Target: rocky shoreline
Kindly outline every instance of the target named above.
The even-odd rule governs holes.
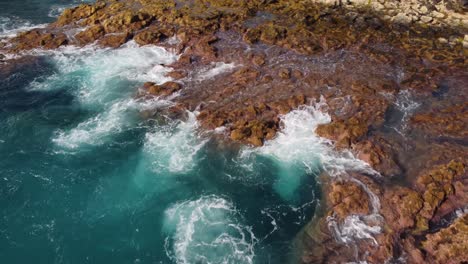
[[[131,40],[140,45],[157,44],[176,50],[181,55],[168,74],[174,81],[163,84],[146,83],[136,96],[172,99],[175,105],[161,111],[173,118],[184,118],[185,110],[199,110],[198,120],[205,130],[222,130],[225,139],[259,147],[275,136],[282,126],[280,117],[301,106],[325,100],[331,120],[328,124],[319,125],[315,133],[333,141],[337,151],[349,151],[374,169],[375,173],[370,174],[347,171],[332,177],[323,172],[324,214],[309,224],[297,238],[303,263],[339,263],[363,261],[370,263],[398,262],[415,263],[464,263],[468,261],[468,221],[466,212],[468,201],[467,149],[468,123],[468,69],[465,58],[468,54],[468,19],[465,1],[270,1],[198,0],[188,1],[129,0],[125,1],[103,1],[66,10],[57,21],[42,29],[34,29],[0,43],[4,63],[15,64],[8,54],[25,54],[34,49],[55,49],[67,45],[83,46],[94,43],[104,47],[116,48]],[[366,225],[368,235],[351,234],[348,239],[339,239],[353,224]],[[196,78],[190,74],[195,70],[203,73]],[[156,111],[147,111],[143,115],[150,118]],[[209,69],[224,72],[216,76]],[[205,78],[203,85],[198,78]]]

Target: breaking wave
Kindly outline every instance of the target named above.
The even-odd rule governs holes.
[[[173,121],[166,125],[158,128],[156,132],[150,132],[146,134],[146,140],[144,149],[147,154],[155,158],[151,165],[152,169],[157,172],[161,172],[182,173],[190,171],[196,164],[195,159],[196,155],[208,140],[201,139],[197,134],[198,123],[196,118],[196,114],[191,112],[187,112],[188,116],[187,121]]]
[[[149,81],[161,83],[171,80],[164,75],[171,69],[164,66],[173,62],[177,59],[176,55],[160,47],[152,46],[139,47],[134,43],[129,43],[116,50],[102,49],[92,46],[82,48],[72,47],[67,47],[53,51],[42,51],[38,54],[50,55],[56,69],[53,74],[45,78],[33,81],[28,88],[35,91],[45,91],[61,89],[72,94],[80,107],[96,113],[96,114],[79,123],[75,128],[58,130],[53,141],[61,147],[70,148],[76,148],[82,145],[99,145],[105,142],[109,135],[118,133],[132,125],[137,119],[137,112],[149,108],[167,105],[168,102],[160,100],[151,100],[127,99],[136,93],[136,88],[143,82]]]
[[[17,17],[11,16],[13,17],[8,17],[0,16],[0,42],[2,39],[15,37],[18,33],[24,32],[35,28],[42,28],[46,26],[48,24],[33,24],[31,21]]]
[[[274,139],[266,142],[263,147],[256,149],[246,149],[241,155],[243,159],[251,160],[252,154],[268,157],[276,162],[279,173],[274,189],[285,199],[289,200],[296,192],[304,177],[311,174],[316,176],[322,171],[333,177],[343,177],[356,183],[363,187],[370,199],[372,208],[372,214],[365,216],[350,215],[341,224],[333,217],[328,218],[329,227],[335,234],[337,239],[345,243],[350,243],[358,239],[370,239],[375,242],[373,236],[381,231],[381,217],[378,213],[380,206],[379,199],[374,193],[358,180],[352,178],[347,172],[355,171],[371,175],[379,175],[368,164],[356,158],[351,152],[346,150],[340,151],[335,149],[332,141],[322,138],[315,134],[315,130],[319,125],[329,123],[331,119],[327,112],[327,106],[325,101],[322,97],[319,102],[309,106],[303,106],[281,117],[282,129]]]
[[[330,116],[326,113],[327,107],[324,99],[322,97],[321,100],[315,104],[308,106],[303,106],[285,115],[281,116],[282,129],[273,140],[265,142],[264,146],[256,149],[248,148],[243,150],[240,157],[245,162],[252,162],[252,156],[263,156],[275,161],[280,172],[275,188],[279,194],[288,199],[295,193],[296,189],[300,186],[304,173],[309,174],[317,175],[323,170],[332,176],[339,176],[348,171],[357,171],[372,174],[377,174],[368,164],[358,159],[349,151],[337,151],[333,146],[333,142],[327,139],[322,138],[315,134],[315,130],[319,125],[329,123],[331,120]]]

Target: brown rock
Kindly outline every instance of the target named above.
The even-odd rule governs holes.
[[[464,214],[464,215],[455,220],[448,228],[444,228],[437,232],[426,236],[426,241],[422,242],[423,247],[431,259],[436,263],[440,263],[455,264],[468,262],[468,214]]]
[[[385,203],[381,211],[385,218],[387,223],[396,231],[402,230],[414,227],[416,223],[416,219],[417,215],[423,207],[424,202],[422,198],[419,193],[415,191],[408,188],[402,187],[396,187],[385,191],[383,202]]]
[[[123,33],[121,34],[110,34],[106,35],[99,40],[98,43],[103,46],[107,47],[118,48],[129,40],[131,36],[127,33]]]
[[[100,38],[105,35],[104,28],[100,25],[96,25],[90,27],[85,30],[78,33],[75,37],[79,42],[82,45],[84,45],[92,43]]]
[[[176,82],[167,82],[163,84],[159,85],[158,85],[154,83],[148,82],[144,84],[144,88],[148,93],[152,95],[165,97],[170,95],[182,89],[182,85]]]
[[[366,192],[357,184],[353,182],[348,181],[338,182],[336,181],[331,183],[330,190],[328,194],[328,200],[333,212],[341,219],[343,219],[347,216],[353,214],[366,215],[370,213],[369,199]]]
[[[290,69],[281,69],[278,74],[279,77],[283,79],[290,79],[291,77],[291,73]]]

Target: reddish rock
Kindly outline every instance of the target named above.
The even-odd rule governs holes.
[[[468,214],[464,214],[464,215],[455,220],[448,228],[444,228],[437,232],[426,236],[426,240],[421,243],[425,251],[428,255],[428,259],[433,263],[459,264],[468,262]]]
[[[160,96],[165,97],[170,95],[182,89],[182,85],[176,82],[167,82],[163,84],[159,85],[156,84],[151,82],[148,82],[144,84],[144,89],[150,94],[156,96]]]
[[[75,37],[79,42],[80,44],[85,45],[91,43],[92,43],[100,38],[105,35],[105,33],[104,28],[100,25],[96,25],[90,27],[83,31],[82,31],[75,35]]]
[[[123,33],[121,34],[109,34],[100,39],[99,38],[98,44],[99,44],[106,47],[118,48],[119,47],[125,43],[130,39],[131,35],[127,33]]]
[[[369,214],[370,210],[369,199],[367,193],[357,184],[353,182],[347,181],[335,181],[331,183],[330,189],[328,193],[328,201],[331,207],[331,211],[335,214],[341,219],[343,219],[352,214],[365,215]]]

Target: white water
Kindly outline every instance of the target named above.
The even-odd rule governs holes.
[[[27,20],[21,18],[15,17],[8,17],[0,16],[0,41],[6,38],[6,39],[14,37],[19,33],[27,31],[36,28],[42,28],[46,26],[48,24],[34,24]]]
[[[142,82],[150,81],[157,83],[163,83],[172,80],[164,75],[172,69],[162,65],[170,64],[176,60],[178,56],[160,47],[152,46],[138,47],[135,43],[131,42],[118,49],[101,49],[92,45],[83,48],[71,47],[64,47],[54,51],[32,51],[36,55],[48,55],[56,69],[54,73],[46,78],[33,81],[29,89],[37,91],[65,89],[72,94],[81,108],[97,112],[95,116],[90,117],[71,129],[58,130],[53,141],[59,146],[65,148],[77,148],[82,145],[99,145],[105,142],[112,135],[131,127],[135,123],[137,112],[153,107],[162,107],[168,105],[167,101],[130,99]]]
[[[289,200],[301,183],[304,171],[308,174],[318,174],[322,169],[332,176],[339,176],[347,171],[356,171],[371,174],[377,173],[366,163],[354,157],[352,153],[348,151],[336,151],[333,146],[333,142],[315,135],[315,129],[321,124],[329,123],[331,120],[330,116],[326,113],[326,105],[323,98],[317,103],[310,106],[303,106],[285,115],[281,116],[282,129],[273,140],[265,142],[263,147],[255,149],[247,148],[241,154],[241,158],[245,163],[252,162],[251,156],[255,155],[259,155],[267,157],[273,160],[277,164],[279,172],[279,177],[275,186],[276,191],[285,199]]]
[[[203,70],[198,74],[197,79],[197,80],[201,81],[205,80],[210,79],[220,74],[230,72],[234,70],[234,69],[239,66],[234,63],[216,62],[217,63],[212,63],[211,67],[208,68]]]
[[[254,254],[254,246],[257,241],[250,227],[241,224],[242,218],[240,214],[231,202],[221,197],[212,195],[210,196],[204,196],[196,200],[186,201],[175,204],[165,211],[164,231],[168,234],[166,241],[166,251],[169,257],[177,263],[184,264],[200,263],[215,264],[219,263],[232,264],[253,263]]]
[[[162,127],[158,127],[157,131],[147,133],[145,142],[144,151],[148,156],[152,157],[151,169],[155,172],[165,174],[168,172],[173,173],[185,173],[191,170],[196,165],[195,158],[200,149],[205,145],[206,141],[198,136],[197,130],[198,124],[195,113],[187,112],[189,118],[185,121],[173,121],[167,125]]]
[[[323,98],[317,103],[310,106],[303,106],[281,117],[282,129],[274,139],[266,142],[263,147],[256,149],[247,149],[243,151],[241,158],[244,162],[251,160],[252,154],[265,156],[271,158],[277,164],[278,178],[274,186],[275,190],[286,200],[291,200],[294,196],[303,179],[308,174],[317,174],[322,170],[326,171],[328,175],[347,179],[359,184],[368,195],[371,202],[372,214],[365,216],[350,215],[341,224],[332,217],[328,218],[329,227],[335,233],[337,240],[347,244],[359,239],[370,239],[375,242],[373,236],[381,231],[381,218],[379,214],[380,204],[378,197],[361,182],[350,177],[347,172],[353,171],[373,175],[379,175],[368,164],[358,159],[350,151],[336,151],[332,141],[319,137],[314,132],[318,125],[328,123],[332,120],[326,112],[327,108]],[[307,174],[303,173],[304,169]]]

